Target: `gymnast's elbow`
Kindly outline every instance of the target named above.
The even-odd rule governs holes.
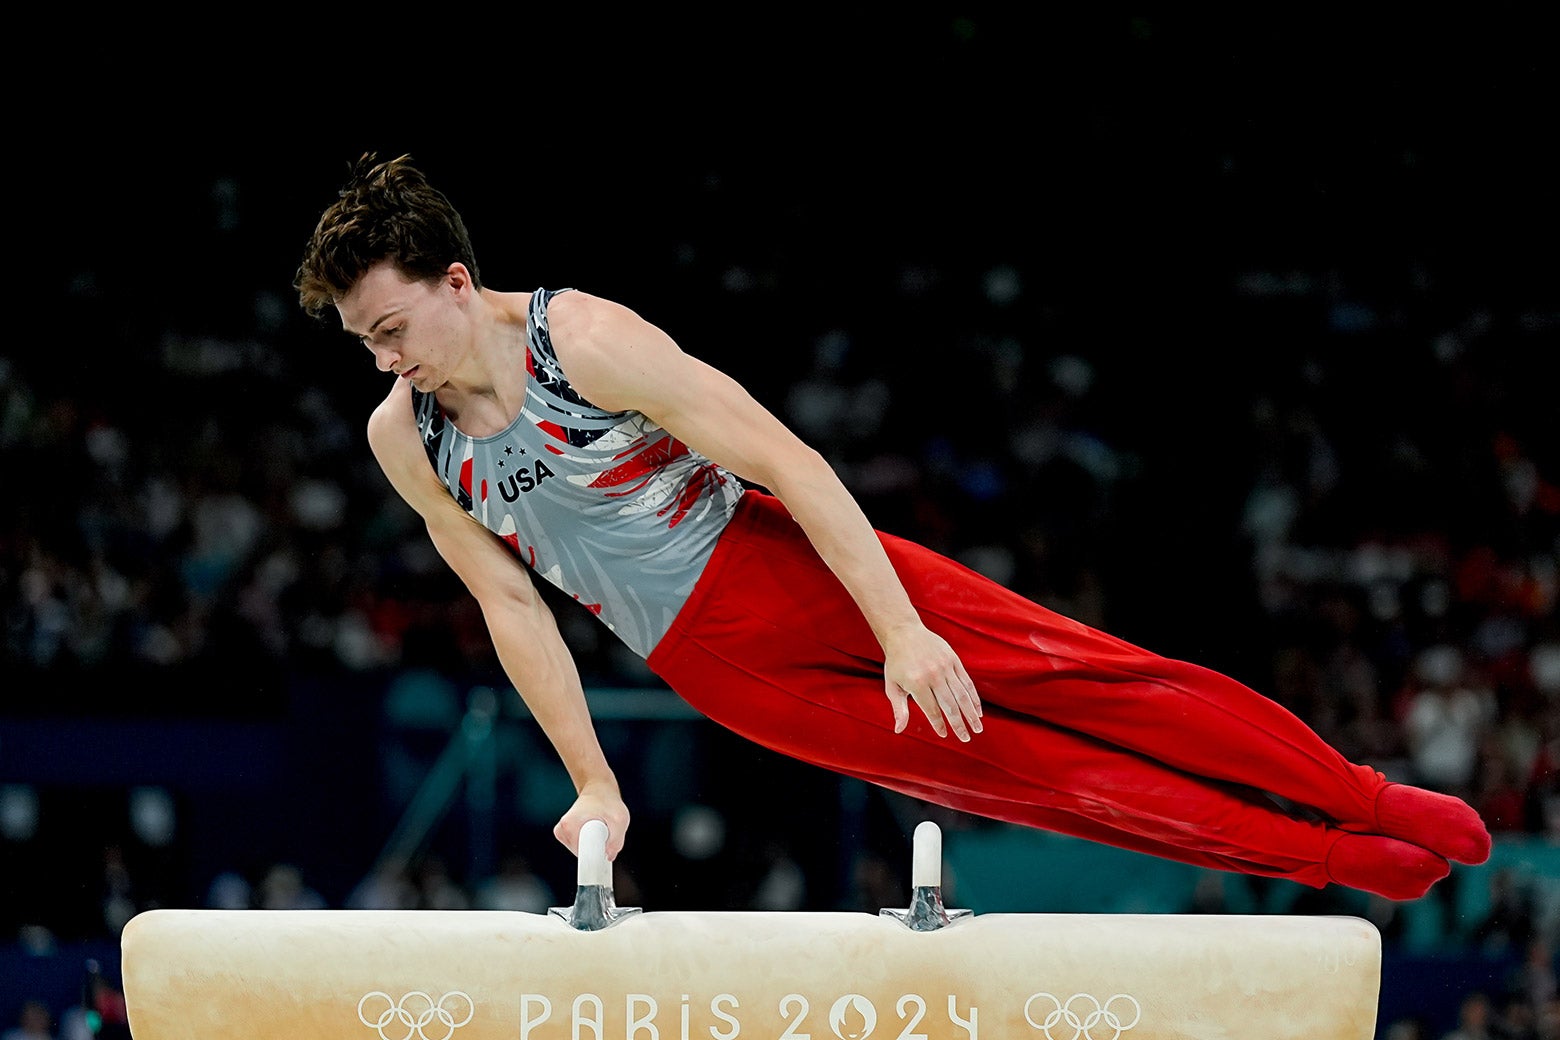
[[[439,554],[482,607],[484,614],[491,616],[496,612],[533,611],[541,602],[528,567],[499,539],[462,512],[449,508],[430,511],[426,517],[428,534]]]
[[[839,477],[826,457],[815,448],[798,439],[786,438],[771,446],[765,456],[746,467],[742,472],[743,476],[757,485],[768,489],[784,501],[789,496],[796,497],[821,486],[828,486],[839,483]]]
[[[529,616],[546,609],[529,570],[519,561],[506,553],[492,561],[477,573],[464,568],[456,568],[457,573],[478,603],[486,617]]]

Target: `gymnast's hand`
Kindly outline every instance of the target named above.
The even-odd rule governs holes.
[[[908,701],[913,698],[939,737],[945,737],[950,727],[961,741],[969,741],[972,733],[982,732],[981,704],[973,683],[957,655],[945,640],[922,625],[916,624],[897,629],[885,641],[885,692],[892,706],[895,733],[903,733],[909,722]]]
[[[606,848],[607,859],[612,862],[623,847],[630,818],[628,809],[615,785],[601,784],[587,784],[580,792],[575,802],[554,827],[554,836],[578,857],[580,831],[588,820],[599,819],[606,824],[608,833]]]

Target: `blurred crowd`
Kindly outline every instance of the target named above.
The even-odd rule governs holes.
[[[855,329],[827,329],[802,346],[794,376],[757,392],[833,461],[881,528],[909,533],[1051,607],[1186,657],[1203,655],[1294,709],[1350,758],[1473,802],[1496,834],[1560,842],[1560,466],[1532,358],[1557,330],[1555,312],[1478,305],[1438,325],[1417,307],[1434,296],[1432,271],[1403,270],[1399,296],[1375,296],[1339,272],[1241,272],[1228,286],[1229,335],[1250,336],[1253,358],[1234,357],[1218,430],[1205,415],[1172,431],[1144,419],[1142,378],[1163,378],[1171,363],[1117,370],[1081,343],[1054,343],[1025,329],[1024,272],[1001,266],[978,272],[905,270],[900,277],[906,310],[935,307],[941,280],[976,277],[981,299],[970,320],[936,326],[940,364],[955,368],[958,401],[980,403],[980,422],[923,422],[949,390],[861,348]],[[13,472],[61,476],[53,488],[13,498],[0,533],[6,669],[12,691],[69,689],[69,700],[7,696],[7,713],[264,713],[280,709],[290,674],[312,671],[396,674],[419,667],[472,683],[497,676],[479,618],[375,470],[360,440],[361,420],[323,385],[273,395],[249,366],[269,349],[263,328],[250,342],[164,338],[157,380],[198,386],[211,407],[175,422],[134,398],[90,391],[0,359],[0,456]],[[436,863],[366,880],[347,905],[544,908],[558,896],[519,861],[490,878],[453,879]],[[570,604],[555,604],[589,684],[651,685],[642,667]],[[285,862],[258,878],[216,877],[200,899],[231,906],[326,905]],[[1552,950],[1560,927],[1560,897],[1542,886],[1516,893],[1512,940]],[[1486,994],[1467,1016],[1508,1015],[1503,994]],[[1275,351],[1260,337],[1280,326],[1294,345]],[[1195,372],[1181,388],[1195,408],[1218,399],[1199,396]],[[139,907],[134,902],[105,915],[108,930]],[[739,296],[749,283],[734,269],[722,283]]]
[[[1240,249],[1221,265],[1179,264],[1168,252],[1079,274],[1049,251],[912,250],[861,257],[785,239],[784,212],[756,231],[731,219],[730,183],[712,174],[695,186],[708,223],[668,241],[654,277],[579,287],[622,298],[733,375],[832,461],[878,528],[914,538],[1057,610],[1160,652],[1218,667],[1290,707],[1351,759],[1472,802],[1500,841],[1560,845],[1560,456],[1550,366],[1560,326],[1555,286],[1479,257],[1416,252],[1409,244],[1344,265],[1336,256]],[[13,481],[0,514],[0,717],[286,719],[297,676],[344,676],[384,687],[411,672],[439,675],[455,689],[504,684],[479,614],[371,460],[362,429],[381,386],[365,354],[303,319],[257,240],[274,231],[240,177],[201,184],[190,250],[214,271],[197,306],[171,315],[143,275],[80,259],[56,301],[80,341],[114,345],[115,356],[42,346],[0,354],[0,462]],[[5,891],[10,940],[42,952],[60,937],[114,937],[130,915],[152,906],[505,908],[540,912],[571,895],[561,874],[510,850],[487,876],[466,876],[436,855],[372,868],[351,891],[323,891],[309,878],[303,849],[255,849],[256,862],[200,877],[181,876],[175,853],[137,860],[108,844],[98,876],[61,907]],[[1520,968],[1493,990],[1469,993],[1455,1040],[1560,1040],[1553,951],[1560,948],[1560,878],[1503,876],[1487,919],[1447,923],[1446,945],[1519,952]],[[777,909],[817,907],[811,851],[731,836],[732,821],[695,807],[669,814],[662,838],[692,875],[726,849],[744,857],[743,887],[719,893],[725,905]],[[588,687],[653,688],[656,680],[585,612],[544,586]],[[903,902],[902,876],[868,856],[828,903],[870,910]],[[9,852],[28,842],[26,778],[0,776],[0,838]],[[46,1007],[29,1005],[9,1040],[73,1039]],[[624,872],[618,901],[667,906],[672,893]],[[1420,1022],[1383,1022],[1391,1040],[1442,1040]],[[853,293],[850,302],[819,300],[829,286]]]
[[[1549,300],[1520,301],[1512,311],[1476,299],[1450,315],[1435,271],[1405,266],[1387,290],[1351,283],[1346,272],[1238,272],[1217,305],[1228,314],[1207,354],[1179,346],[1146,363],[1047,330],[1020,268],[900,271],[900,315],[824,330],[790,350],[791,370],[754,391],[832,460],[880,528],[912,536],[1059,610],[1161,650],[1223,667],[1294,709],[1348,756],[1471,800],[1498,832],[1553,833],[1560,824],[1560,468],[1543,360],[1558,324]],[[258,366],[292,326],[280,317],[233,342],[165,332],[142,364],[170,397],[196,394],[203,405],[172,419],[161,397],[119,392],[117,381],[67,377],[70,361],[0,358],[0,458],[14,474],[38,474],[37,490],[11,495],[0,523],[0,598],[6,671],[15,692],[69,688],[70,711],[266,714],[293,672],[435,668],[459,681],[498,678],[480,618],[363,447],[361,396]],[[600,626],[565,602],[558,613],[588,683],[625,687],[654,681]],[[734,267],[720,281],[757,322],[779,298]],[[939,349],[910,364],[887,358],[876,340],[904,335]],[[58,697],[7,696],[7,714],[60,712]],[[367,360],[351,357],[351,386],[374,385]],[[970,309],[945,282],[979,287]]]

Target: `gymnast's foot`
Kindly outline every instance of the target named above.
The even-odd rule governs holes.
[[[1378,793],[1375,804],[1376,833],[1417,845],[1447,859],[1468,864],[1481,864],[1490,857],[1491,837],[1479,814],[1465,802],[1452,796],[1399,783],[1386,783]]]
[[[1431,886],[1449,875],[1450,866],[1446,859],[1416,844],[1378,835],[1345,833],[1334,843],[1327,856],[1325,866],[1328,875],[1335,883],[1379,895],[1391,900],[1402,901],[1418,899],[1426,894]]]

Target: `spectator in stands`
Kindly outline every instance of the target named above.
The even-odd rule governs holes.
[[[53,1019],[49,1007],[42,1000],[30,999],[22,1004],[16,1025],[8,1029],[0,1036],[0,1040],[56,1040],[52,1031]]]
[[[1476,990],[1465,995],[1460,1002],[1457,1027],[1444,1034],[1441,1040],[1502,1040],[1494,1033],[1492,1025],[1492,1000],[1486,992]]]
[[[1417,690],[1410,699],[1404,724],[1413,767],[1418,781],[1441,792],[1470,796],[1476,776],[1475,771],[1483,739],[1494,717],[1495,704],[1493,694],[1474,680],[1465,667],[1463,652],[1455,645],[1439,644],[1424,651],[1418,658],[1414,675]]]

